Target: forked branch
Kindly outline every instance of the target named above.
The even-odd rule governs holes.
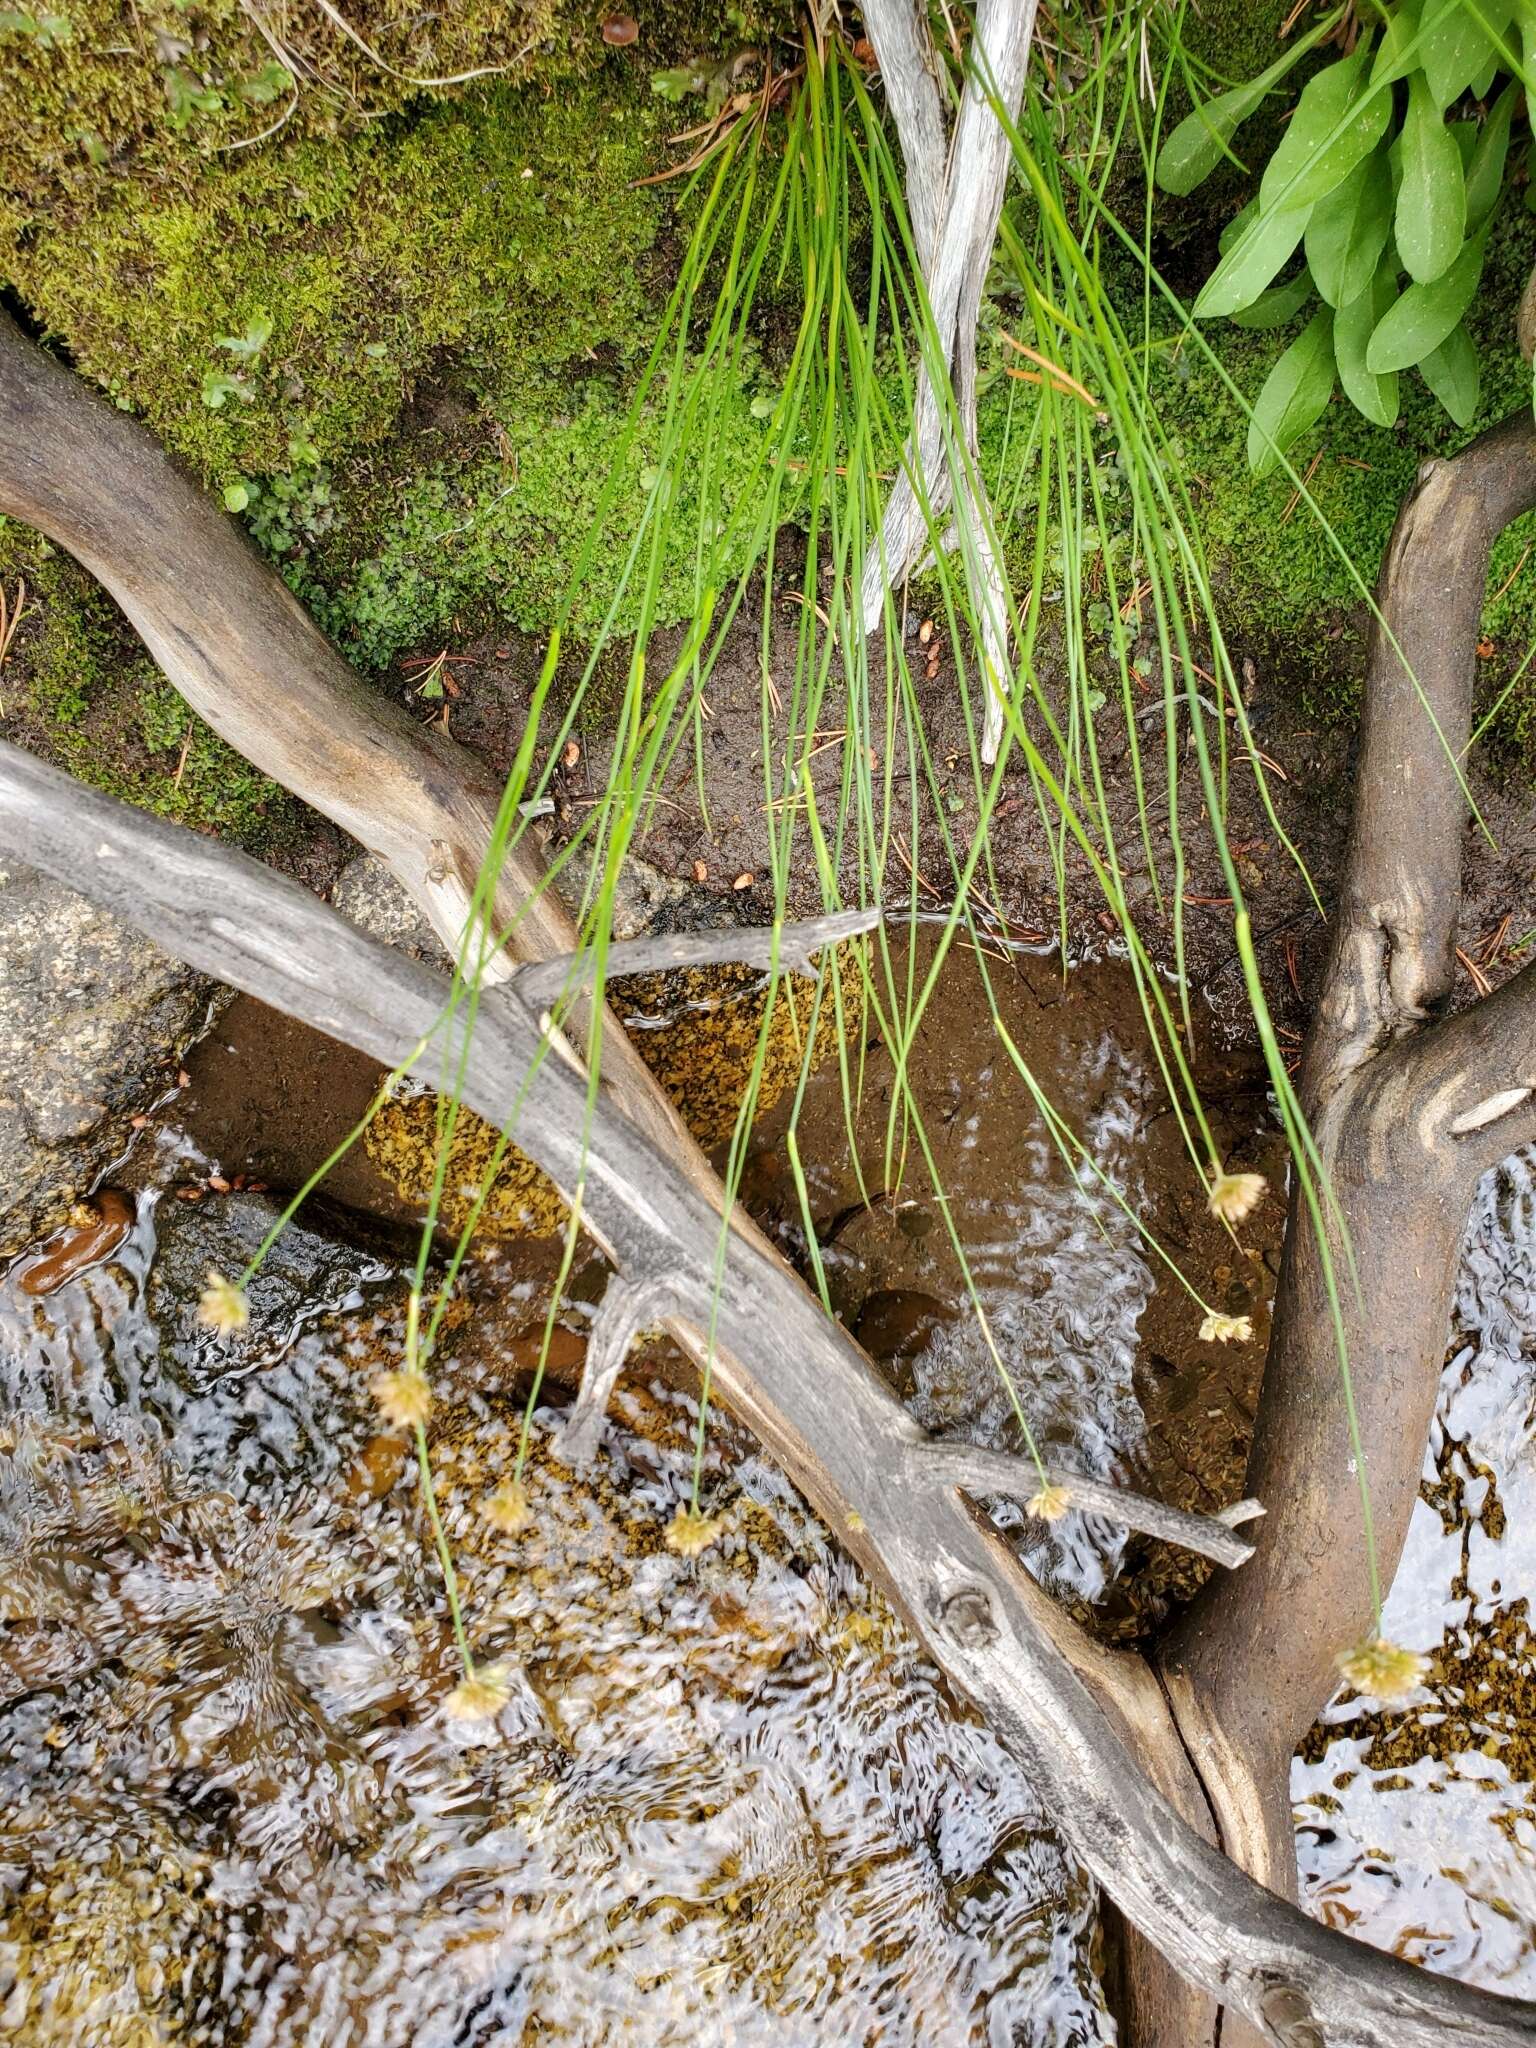
[[[515,1138],[564,1190],[583,1185],[583,1220],[628,1281],[670,1281],[690,1315],[714,1319],[722,1392],[788,1466],[834,1526],[859,1529],[855,1545],[910,1615],[939,1663],[1021,1757],[1075,1852],[1126,1912],[1189,1976],[1218,1992],[1278,2048],[1325,2040],[1332,2048],[1528,2048],[1536,2038],[1536,2009],[1436,1978],[1314,1923],[1243,1876],[1179,1817],[1127,1755],[1102,1703],[1107,1655],[1087,1646],[1076,1669],[1064,1648],[1071,1632],[954,1489],[903,1483],[931,1447],[843,1332],[769,1254],[735,1232],[720,1250],[718,1214],[694,1185],[604,1102],[589,1117],[585,1083],[554,1058],[521,1004],[484,1005],[464,1053],[465,1101],[497,1123],[518,1103]],[[425,967],[370,940],[293,884],[232,851],[118,805],[8,747],[0,748],[0,850],[25,856],[198,966],[392,1065],[444,1026],[445,985]],[[1132,1682],[1118,1688],[1120,1717],[1147,1705]]]
[[[1366,682],[1354,812],[1328,967],[1302,1070],[1302,1095],[1316,1141],[1325,1232],[1321,1238],[1299,1194],[1294,1195],[1246,1486],[1270,1507],[1239,1589],[1215,1579],[1162,1646],[1162,1663],[1175,1712],[1230,1855],[1277,1892],[1295,1893],[1294,1843],[1288,1788],[1290,1756],[1337,1684],[1336,1653],[1372,1630],[1374,1608],[1364,1513],[1352,1465],[1350,1394],[1340,1367],[1334,1305],[1346,1348],[1383,1588],[1391,1582],[1413,1511],[1446,1347],[1461,1236],[1479,1175],[1536,1132],[1536,970],[1530,969],[1456,1018],[1431,1021],[1451,994],[1468,801],[1463,762],[1471,727],[1476,645],[1492,544],[1509,521],[1536,504],[1536,425],[1525,408],[1451,459],[1427,462],[1402,510],[1383,562]],[[1155,2048],[1186,2048],[1187,2035],[1157,2035]]]

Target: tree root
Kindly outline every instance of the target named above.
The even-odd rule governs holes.
[[[1382,1584],[1388,1586],[1408,1533],[1445,1352],[1461,1238],[1478,1178],[1536,1131],[1536,968],[1530,967],[1460,1016],[1433,1023],[1451,993],[1468,796],[1460,767],[1470,733],[1476,646],[1491,546],[1508,521],[1536,504],[1536,427],[1527,407],[1450,460],[1427,462],[1403,507],[1383,561],[1368,669],[1352,826],[1329,963],[1302,1066],[1300,1090],[1332,1201],[1327,1225],[1370,1491]],[[1291,1754],[1339,1682],[1334,1653],[1371,1631],[1374,1614],[1362,1505],[1343,1459],[1351,1427],[1321,1247],[1299,1194],[1294,1194],[1247,1483],[1271,1508],[1239,1590],[1214,1580],[1166,1639],[1160,1659],[1178,1723],[1211,1799],[1226,1852],[1274,1892],[1294,1896],[1295,1870],[1288,1778]],[[1186,2048],[1172,2030],[1149,2036],[1149,2048]]]

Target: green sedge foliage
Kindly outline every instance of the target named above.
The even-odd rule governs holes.
[[[1248,436],[1248,461],[1258,475],[1277,468],[1286,450],[1321,417],[1337,387],[1370,422],[1390,428],[1399,414],[1401,374],[1415,370],[1458,427],[1472,422],[1480,391],[1479,356],[1463,319],[1478,289],[1493,218],[1510,181],[1512,127],[1523,91],[1536,109],[1536,0],[1402,0],[1378,22],[1362,28],[1352,50],[1310,76],[1252,198],[1220,237],[1220,260],[1194,303],[1196,318],[1228,317],[1252,329],[1281,325],[1318,300],[1308,324],[1275,364],[1255,403]],[[1169,194],[1188,194],[1229,155],[1238,129],[1305,55],[1341,25],[1335,14],[1252,81],[1202,103],[1173,130],[1157,155],[1155,180]]]
[[[1269,802],[1178,458],[1151,399],[1154,272],[1140,305],[1117,310],[1103,284],[1113,250],[1145,251],[1112,215],[1105,195],[1122,144],[1153,161],[1161,112],[1138,103],[1142,17],[1130,7],[1101,19],[1066,110],[1036,80],[1010,136],[1016,170],[993,279],[1015,337],[1056,370],[1035,382],[993,379],[978,477],[913,257],[900,164],[862,75],[835,38],[808,40],[797,90],[782,121],[736,123],[697,172],[681,204],[691,226],[677,284],[612,451],[612,469],[550,628],[550,648],[480,876],[447,1010],[411,1064],[439,1093],[439,1165],[412,1283],[411,1364],[427,1370],[481,1204],[471,1212],[445,1265],[433,1262],[434,1237],[482,983],[506,938],[488,925],[497,878],[605,666],[624,669],[608,782],[551,866],[582,878],[585,957],[553,1017],[584,1029],[592,1114],[603,1060],[605,988],[619,874],[663,795],[690,776],[706,817],[705,695],[733,621],[756,587],[781,588],[780,533],[794,527],[805,542],[790,633],[763,607],[762,756],[773,917],[789,916],[792,882],[813,874],[826,908],[879,902],[886,921],[866,945],[864,1001],[890,1056],[883,1186],[923,1172],[935,1188],[965,1292],[1037,1465],[1026,1399],[997,1347],[946,1201],[909,1066],[914,1039],[954,944],[1006,946],[990,826],[1005,793],[1032,803],[1055,866],[1060,935],[1066,941],[1069,863],[1091,873],[1116,920],[1161,1075],[1199,1184],[1213,1185],[1224,1168],[1191,1071],[1188,978],[1184,972],[1186,753],[1233,901],[1235,941],[1306,1215],[1321,1247],[1346,1390],[1339,1288],[1348,1284],[1348,1240],[1268,1016],[1224,822],[1233,775],[1252,776]],[[924,603],[947,640],[966,744],[938,755],[892,592],[884,634],[864,633],[858,591],[914,409],[913,361],[925,363],[939,390],[953,481],[986,506],[1007,570],[1013,654],[999,759],[981,762],[987,676],[977,672],[979,566],[974,522],[931,517],[935,554]],[[1022,1075],[1063,1158],[1127,1214],[1127,1203],[1043,1094],[1006,1029],[982,965],[1001,1050]],[[728,427],[744,381],[762,377],[758,314],[767,306],[781,335],[761,443],[747,450]],[[682,550],[693,599],[683,641],[662,665],[651,660],[663,586]],[[798,1137],[815,1017],[784,1147],[800,1199],[810,1277],[828,1300]],[[773,996],[724,1171],[728,1201],[741,1183]],[[554,695],[561,645],[601,605],[574,688]],[[840,1052],[850,1134],[869,1032]],[[1119,831],[1110,767],[1123,754],[1136,792],[1135,822]],[[461,1626],[446,1545],[440,1553],[466,1673],[477,1655],[472,1618]],[[1147,1242],[1190,1296],[1191,1332],[1213,1313],[1165,1252]],[[709,1386],[705,1373],[691,1493],[698,1512]],[[1142,934],[1133,905],[1145,876],[1160,935]],[[643,448],[646,492],[637,518],[623,485]],[[1354,1420],[1351,1429],[1375,1582],[1367,1476]],[[584,1195],[577,1182],[560,1281],[574,1258]],[[540,1381],[534,1377],[513,1484],[521,1484]],[[830,731],[840,742],[835,781],[815,772]],[[843,1006],[841,978],[825,976],[816,1003]],[[597,572],[618,529],[619,573]],[[1177,972],[1158,969],[1169,937]]]

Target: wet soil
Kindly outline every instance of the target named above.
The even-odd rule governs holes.
[[[765,918],[772,908],[766,858],[772,811],[763,766],[761,590],[754,590],[728,635],[707,687],[697,744],[708,801],[707,822],[698,799],[695,746],[680,745],[639,853],[682,880],[705,870],[703,887]],[[1265,759],[1278,826],[1300,852],[1323,907],[1330,905],[1348,830],[1355,744],[1352,726],[1315,715],[1316,678],[1296,671],[1283,646],[1250,642],[1232,650],[1252,728]],[[892,913],[913,897],[926,909],[948,902],[952,888],[942,832],[964,850],[977,819],[966,724],[952,650],[938,631],[924,646],[916,608],[905,618],[904,639],[939,781],[938,797],[924,785],[913,817],[905,782],[911,766],[897,717],[893,769],[897,850],[888,863],[880,897]],[[1251,909],[1259,965],[1274,1016],[1299,1043],[1327,954],[1327,921],[1265,810],[1233,737],[1227,834]],[[1536,794],[1493,778],[1474,754],[1467,779],[1487,830],[1466,829],[1461,947],[1494,986],[1521,962],[1507,948],[1536,926]],[[1163,769],[1164,717],[1155,647],[1136,649],[1149,677],[1134,716],[1148,780],[1151,861],[1142,842],[1132,761],[1117,691],[1098,719],[1100,756],[1111,822],[1127,873],[1127,893],[1155,958],[1172,969],[1174,873]],[[1187,865],[1182,884],[1186,970],[1231,1039],[1251,1032],[1231,929],[1230,902],[1205,811],[1196,758],[1181,715],[1176,740],[1178,816]],[[544,647],[508,631],[466,640],[454,672],[460,695],[444,708],[452,733],[505,771],[521,738]],[[1059,909],[1049,841],[1021,763],[1010,767],[992,825],[993,862],[976,906],[1022,931],[1057,932]],[[557,839],[575,829],[605,783],[614,702],[598,684],[578,725],[580,761],[554,770]],[[1098,886],[1078,851],[1067,855],[1067,945],[1073,957],[1097,957],[1114,947],[1116,932]],[[796,583],[796,540],[787,535],[780,563],[784,580],[771,596],[769,669],[782,705],[793,701],[795,652],[803,614]],[[823,819],[836,816],[845,719],[841,694],[830,685],[818,731],[823,742],[809,769]],[[791,909],[806,916],[821,907],[808,840],[802,829],[791,865]],[[1343,619],[1336,628],[1342,699],[1364,669],[1362,621]],[[655,635],[647,660],[660,674],[683,639],[676,632]],[[852,900],[858,890],[857,848],[846,849],[842,881]],[[1472,967],[1462,966],[1456,997],[1469,1002],[1479,991]],[[789,714],[775,710],[769,724],[782,745],[789,741]],[[556,687],[573,687],[581,659],[568,657]],[[784,761],[771,758],[774,797],[784,794]],[[943,647],[936,675],[924,666],[934,647]],[[410,701],[403,674],[391,685]],[[623,669],[615,650],[604,673]]]

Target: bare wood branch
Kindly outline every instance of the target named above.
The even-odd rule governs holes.
[[[955,131],[935,262],[924,270],[931,326],[924,353],[935,358],[919,367],[912,428],[902,466],[888,500],[877,543],[867,555],[861,601],[866,630],[874,631],[883,615],[885,587],[899,583],[928,546],[930,530],[948,504],[967,452],[946,448],[946,412],[935,385],[952,376],[956,361],[974,353],[980,294],[974,280],[986,278],[1011,163],[1011,140],[996,108],[1015,121],[1021,102],[1035,18],[1035,0],[982,0],[977,12],[970,73]],[[967,333],[958,332],[963,302],[970,325]],[[984,594],[978,591],[978,613],[985,618]]]
[[[641,1330],[675,1312],[679,1308],[676,1292],[667,1281],[631,1282],[616,1274],[608,1282],[589,1340],[580,1388],[566,1418],[559,1449],[562,1461],[579,1467],[594,1453],[610,1399],[631,1345]]]
[[[146,430],[33,345],[0,310],[0,513],[34,526],[75,557],[115,598],[172,684],[200,717],[250,761],[384,859],[456,955],[464,943],[472,896],[503,793],[476,757],[410,715],[353,671],[231,519],[183,474]],[[491,909],[497,946],[471,941],[469,959],[487,955],[486,980],[505,978],[518,958],[543,959],[577,949],[577,930],[545,878],[538,848],[526,832],[507,853]],[[605,1032],[604,1082],[620,1105],[705,1188],[719,1185],[701,1151],[621,1030]]]
[[[1080,1676],[1062,1646],[1069,1634],[957,1492],[906,1484],[922,1436],[850,1341],[766,1252],[732,1232],[717,1283],[719,1215],[686,1176],[604,1103],[587,1118],[585,1083],[550,1058],[521,1004],[497,1004],[482,1012],[465,1054],[466,1101],[497,1122],[517,1102],[516,1139],[567,1192],[580,1180],[592,1232],[628,1277],[670,1278],[692,1311],[715,1316],[722,1390],[838,1527],[860,1514],[859,1548],[914,1620],[939,1663],[1020,1755],[1077,1855],[1124,1909],[1194,1980],[1216,1990],[1278,2048],[1316,2038],[1339,2048],[1526,2048],[1536,2041],[1536,2009],[1441,1980],[1312,1922],[1241,1875],[1188,1826],[1128,1758],[1094,1689],[1112,1660],[1089,1647]],[[391,1064],[441,1027],[445,986],[424,967],[353,930],[293,883],[232,852],[89,792],[12,748],[0,746],[0,846],[70,883],[193,963]],[[1132,1712],[1146,1693],[1120,1691]]]
[[[1454,1162],[1469,1199],[1475,1180],[1519,1146],[1536,1139],[1536,962],[1532,962],[1488,996],[1404,1042],[1382,1065],[1401,1066],[1422,1144]]]
[[[918,0],[867,0],[861,12],[874,49],[902,151],[906,174],[906,194],[918,264],[926,276],[934,273],[945,191],[946,141],[943,99],[939,83],[940,62],[929,32],[926,7]]]
[[[1425,462],[1394,526],[1377,585],[1381,622],[1373,628],[1363,700],[1361,748],[1351,831],[1329,965],[1301,1076],[1304,1099],[1319,1108],[1355,1068],[1433,1012],[1451,990],[1467,796],[1461,765],[1469,737],[1477,641],[1492,544],[1512,519],[1536,504],[1536,422],[1525,407],[1453,457]]]
[[[1335,1343],[1333,1298],[1337,1294],[1384,1586],[1389,1583],[1407,1537],[1446,1344],[1461,1236],[1477,1177],[1536,1127],[1536,977],[1530,969],[1456,1019],[1425,1023],[1451,990],[1467,802],[1460,766],[1470,731],[1476,645],[1492,544],[1508,521],[1536,503],[1536,426],[1525,408],[1452,459],[1425,464],[1399,518],[1378,579],[1379,625],[1370,648],[1352,829],[1327,974],[1302,1069],[1301,1090],[1328,1185],[1350,1240],[1331,1234],[1332,1284],[1313,1225],[1294,1195],[1247,1483],[1271,1508],[1238,1594],[1216,1579],[1166,1638],[1159,1655],[1171,1702],[1231,1857],[1276,1892],[1294,1894],[1296,1866],[1287,1778],[1291,1753],[1338,1682],[1335,1654],[1370,1631],[1374,1614],[1362,1504],[1346,1455],[1351,1408]]]
[[[1255,1546],[1233,1534],[1235,1522],[1254,1519],[1265,1512],[1257,1501],[1245,1501],[1217,1518],[1191,1514],[1104,1481],[1053,1460],[1045,1462],[1049,1482],[1066,1490],[1071,1509],[1098,1514],[1119,1526],[1166,1540],[1232,1569],[1251,1558]],[[1041,1482],[1032,1460],[999,1450],[949,1441],[934,1441],[924,1449],[919,1468],[942,1484],[961,1487],[974,1495],[996,1495],[1020,1501],[1036,1495]]]
[[[649,935],[609,945],[606,958],[607,979],[735,962],[767,971],[777,969],[816,978],[821,951],[876,928],[882,919],[879,907],[843,911],[780,926],[727,926],[696,932]],[[595,979],[596,963],[591,948],[517,968],[508,987],[537,1013],[574,998]]]

